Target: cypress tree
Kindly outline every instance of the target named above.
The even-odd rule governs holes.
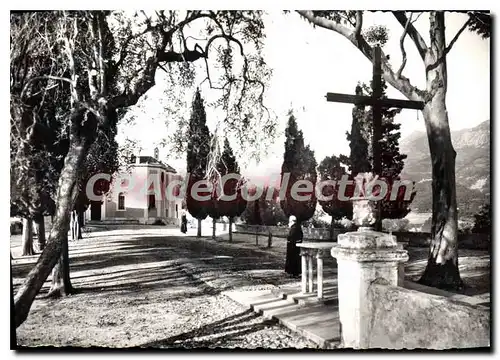
[[[201,221],[205,219],[208,215],[210,200],[206,201],[200,201],[193,198],[191,192],[193,185],[198,181],[205,179],[208,160],[210,152],[210,132],[206,124],[206,113],[199,89],[197,89],[193,102],[188,131],[187,162],[187,172],[189,176],[186,197],[186,203],[187,209],[192,216],[198,220],[198,229],[197,236],[201,238]],[[210,194],[208,193],[198,192],[202,196]]]
[[[411,211],[409,207],[416,194],[414,189],[409,200],[405,201],[403,200],[405,188],[401,187],[396,201],[389,201],[393,182],[401,180],[400,176],[407,155],[401,153],[399,147],[399,140],[401,136],[400,129],[401,125],[394,122],[395,117],[402,109],[381,108],[382,122],[380,147],[381,149],[381,165],[382,173],[380,177],[386,180],[388,187],[387,198],[382,201],[381,218],[398,219],[406,216]],[[350,168],[353,178],[360,172],[364,172],[373,171],[373,156],[371,146],[373,139],[373,116],[371,108],[367,110],[360,106],[355,106],[353,110],[353,117],[351,133],[347,133],[347,139],[350,143],[351,152],[348,160]],[[356,95],[372,96],[372,88],[364,84],[359,84],[356,88]],[[382,80],[382,98],[387,98],[386,92],[387,86],[384,80]],[[347,159],[344,155],[343,159]]]
[[[335,222],[345,217],[352,218],[352,201],[341,201],[339,198],[339,182],[344,175],[349,175],[343,166],[340,158],[334,155],[325,157],[321,162],[318,168],[319,175],[322,181],[332,180],[336,182],[335,186],[331,185],[324,186],[322,189],[322,195],[326,197],[332,196],[332,200],[318,200],[323,210],[327,214],[331,216],[330,237],[333,241],[333,231]],[[344,196],[352,196],[353,187],[347,186]],[[353,179],[350,176],[348,178]]]
[[[302,131],[298,129],[295,117],[292,112],[289,112],[289,118],[288,125],[285,132],[286,139],[285,144],[284,160],[282,166],[281,175],[283,180],[283,175],[289,172],[290,176],[284,199],[280,199],[280,205],[287,217],[294,215],[299,223],[306,221],[314,215],[317,201],[315,192],[315,188],[317,177],[316,169],[317,165],[314,155],[314,151],[310,149],[309,145],[305,146]],[[310,196],[309,200],[305,201],[299,201],[291,197],[291,189],[293,184],[300,180],[307,180],[312,183],[313,187],[311,192],[306,192],[300,191],[300,196]]]
[[[244,185],[244,181],[241,177],[240,172],[240,168],[229,142],[227,138],[225,138],[224,145],[224,149],[221,158],[221,160],[218,165],[218,170],[221,175],[229,174],[240,175],[240,180],[233,178],[228,179],[224,184],[223,189],[225,197],[232,197],[236,195],[235,199],[230,201],[224,200],[224,199],[218,202],[219,216],[227,216],[229,220],[229,240],[232,241],[232,225],[234,218],[241,215],[245,210],[247,206],[247,202],[242,195],[242,186]]]

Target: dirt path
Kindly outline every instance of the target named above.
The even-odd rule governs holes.
[[[259,246],[255,246],[255,235],[234,234],[233,242],[229,243],[227,234],[218,233],[218,239],[196,238],[192,229],[186,236],[180,234],[177,228],[160,227],[130,228],[91,233],[82,240],[70,243],[71,275],[73,285],[78,289],[77,293],[64,299],[54,300],[42,298],[50,286],[48,281],[33,306],[27,321],[17,329],[18,344],[25,346],[72,346],[133,347],[137,346],[166,347],[216,347],[269,348],[314,347],[310,342],[282,327],[264,321],[220,293],[230,289],[261,289],[293,283],[284,273],[285,239],[275,239],[272,248],[266,248],[266,237],[260,237]],[[459,263],[462,275],[472,295],[489,293],[489,256],[485,252],[461,251]],[[13,238],[13,277],[15,287],[21,283],[36,260],[36,256],[19,258],[19,241]],[[426,265],[427,248],[409,249],[410,260],[406,267],[406,276],[410,279],[417,278]],[[325,260],[325,269],[334,268],[334,260],[330,258]]]
[[[277,325],[264,321],[221,294],[223,290],[238,288],[262,288],[286,283],[290,280],[282,273],[284,258],[255,249],[240,248],[239,244],[171,235],[178,229],[169,230],[165,229],[109,231],[104,234],[97,233],[88,238],[70,244],[71,272],[73,285],[79,290],[76,294],[60,300],[43,299],[50,283],[47,283],[33,306],[27,321],[17,329],[18,344],[25,346],[77,346],[132,347],[136,346],[169,347],[221,347],[268,348],[315,347],[310,342]],[[19,285],[35,261],[35,257],[14,260],[14,285]]]

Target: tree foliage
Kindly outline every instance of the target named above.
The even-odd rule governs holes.
[[[317,175],[316,169],[317,165],[314,155],[314,151],[310,149],[309,145],[305,145],[303,135],[301,130],[299,130],[294,115],[290,111],[288,125],[285,131],[285,146],[284,159],[281,170],[282,184],[285,174],[289,174],[289,180],[285,190],[285,197],[280,200],[280,205],[287,217],[292,215],[296,216],[298,222],[302,222],[311,218],[314,214],[316,208],[317,200],[315,190]],[[302,180],[308,181],[312,185],[312,189],[308,189],[300,186],[299,196],[308,196],[309,200],[304,201],[299,199],[292,198],[292,188],[297,182]]]
[[[352,180],[352,176],[346,171],[345,166],[337,156],[333,155],[334,156],[328,156],[323,159],[318,167],[318,172],[320,176],[320,180],[324,182],[329,181],[335,181],[335,185],[329,184],[323,187],[322,191],[322,195],[326,197],[331,197],[331,200],[317,200],[325,213],[332,217],[332,223],[336,220],[340,220],[345,217],[352,218],[352,201],[342,201],[342,195],[348,197],[353,196],[353,186],[347,186],[343,194],[339,196],[339,192],[341,191],[339,182],[345,175],[347,180]]]
[[[242,193],[243,188],[246,184],[246,180],[241,176],[239,166],[229,142],[227,138],[224,139],[224,148],[217,169],[220,176],[215,178],[218,179],[225,175],[233,175],[235,176],[226,180],[222,186],[219,185],[219,181],[215,181],[213,201],[219,216],[224,216],[228,217],[231,224],[235,217],[240,216],[246,208],[247,202]]]
[[[252,201],[248,201],[247,207],[241,216],[243,221],[249,225],[258,225],[275,226],[287,224],[288,219],[281,208],[279,201],[279,189],[267,186],[261,187],[262,193],[258,199]],[[256,188],[255,191],[251,191],[250,194],[255,194]],[[272,195],[268,197],[268,193]]]
[[[408,155],[400,153],[399,144],[399,140],[401,136],[400,129],[401,125],[395,122],[395,117],[402,109],[386,108],[381,108],[382,119],[380,147],[381,160],[381,171],[380,178],[384,180],[388,186],[387,197],[382,201],[381,216],[382,219],[399,219],[404,217],[411,211],[409,206],[416,195],[415,185],[414,181],[412,191],[408,200],[404,200],[406,187],[400,187],[395,201],[391,201],[392,188],[401,180],[400,175],[404,166],[404,161]],[[349,158],[343,157],[348,162],[353,179],[360,172],[373,171],[373,116],[372,109],[366,110],[358,105],[353,108],[353,116],[351,133],[345,133],[350,144],[351,152]],[[356,88],[356,95],[372,96],[372,88],[365,84],[359,84]],[[387,87],[385,81],[382,80],[382,98],[387,98],[386,91]]]
[[[189,212],[193,217],[199,220],[205,219],[209,214],[211,207],[211,200],[202,201],[194,198],[192,190],[194,185],[199,181],[206,180],[206,171],[208,163],[208,159],[210,154],[210,145],[211,137],[210,132],[206,124],[206,113],[199,89],[197,89],[193,100],[189,131],[189,142],[187,148],[187,173],[189,177],[186,192],[186,205]],[[207,185],[206,187],[206,194],[203,192],[198,192],[202,197],[207,194],[211,194]],[[216,210],[212,209],[212,213]],[[208,185],[208,180],[205,184]]]
[[[492,217],[490,204],[487,204],[482,207],[478,213],[474,215],[474,225],[471,232],[478,233],[486,233],[491,234],[491,223]]]

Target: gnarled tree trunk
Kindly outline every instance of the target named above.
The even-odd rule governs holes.
[[[458,268],[458,224],[456,194],[455,163],[456,153],[452,144],[446,104],[447,79],[445,31],[444,12],[433,12],[430,16],[430,28],[431,52],[428,52],[425,60],[426,68],[427,92],[433,96],[426,104],[423,111],[428,138],[432,164],[432,174],[433,212],[432,218],[431,241],[427,266],[419,282],[423,284],[442,288],[455,289],[459,288],[463,285]]]
[[[23,219],[22,242],[22,256],[30,256],[35,254],[33,246],[33,223],[32,219],[24,218]]]
[[[270,248],[272,247],[272,232],[269,226],[267,227],[268,237],[267,247]]]
[[[233,218],[231,217],[227,218],[229,219],[229,241],[232,242],[232,234],[233,222]]]
[[[334,225],[335,221],[333,215],[331,218],[330,231],[330,235],[329,233],[330,240],[334,241]]]
[[[47,243],[37,262],[27,276],[26,280],[19,289],[14,299],[15,303],[15,321],[16,327],[20,326],[26,319],[32,304],[34,300],[53,268],[60,259],[61,253],[68,238],[70,212],[73,207],[75,199],[75,188],[77,181],[78,174],[77,170],[81,166],[88,147],[83,141],[79,142],[73,141],[64,162],[58,185],[57,206],[54,220]]]
[[[197,219],[198,221],[197,236],[197,237],[201,237],[202,232],[201,231],[202,221],[201,219]]]
[[[458,268],[458,223],[456,197],[455,172],[455,161],[456,153],[452,145],[447,113],[443,94],[437,94],[424,110],[424,114],[429,141],[432,164],[432,182],[433,204],[431,238],[431,242],[427,267],[419,282],[426,285],[443,288],[456,289],[462,287],[462,282]]]
[[[38,237],[37,243],[39,251],[43,251],[44,248],[46,243],[45,230],[44,216],[43,215],[39,215],[34,219],[37,231]]]
[[[13,284],[12,267],[12,262],[11,260],[10,263],[10,304],[11,314],[14,314],[15,309],[14,302],[14,288]],[[11,330],[10,343],[11,350],[13,350],[17,348],[17,332]],[[11,329],[15,329],[15,321],[14,316],[10,316],[10,323]],[[12,261],[12,253],[11,255],[11,259]]]
[[[73,241],[75,241],[79,239],[82,239],[80,222],[80,218],[78,212],[74,209],[71,213],[70,227],[71,239]]]
[[[77,234],[77,239],[83,239],[82,233],[82,229],[85,225],[85,223],[84,212],[80,210],[78,211],[77,212],[78,229]]]
[[[70,279],[69,260],[68,237],[67,239],[67,235],[65,241],[63,239],[62,246],[62,250],[60,255],[58,261],[52,271],[52,282],[51,287],[49,291],[49,296],[54,297],[67,296],[74,292]]]

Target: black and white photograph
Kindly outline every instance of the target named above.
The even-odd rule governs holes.
[[[18,352],[101,350],[180,352],[254,352],[355,353],[365,351],[492,351],[492,303],[492,125],[492,57],[490,45],[495,14],[493,10],[376,10],[300,10],[277,9],[226,10],[208,3],[192,9],[163,10],[184,5],[168,2],[153,8],[137,2],[127,9],[95,10],[10,10],[10,349]],[[85,3],[74,3],[70,8],[86,7]]]

